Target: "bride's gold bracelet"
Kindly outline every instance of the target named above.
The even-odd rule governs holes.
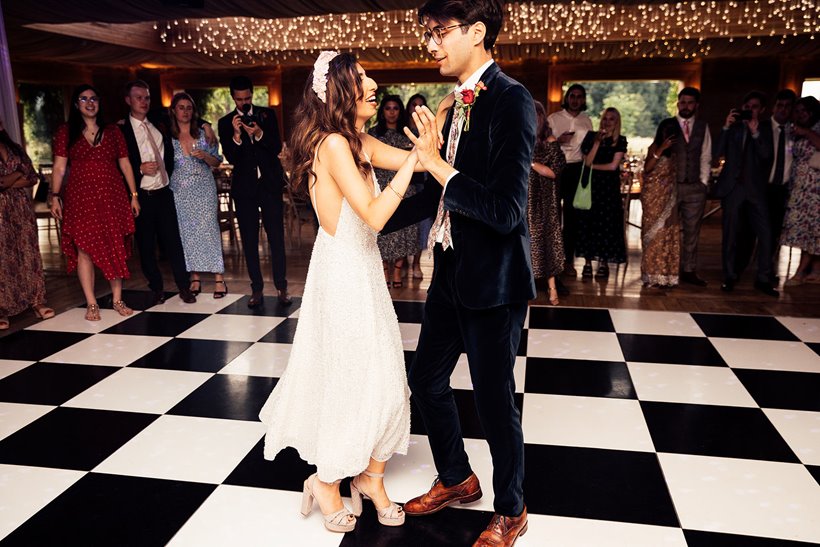
[[[392,183],[388,183],[387,186],[391,190],[398,196],[400,200],[403,200],[404,199],[404,195],[400,194],[392,187]]]

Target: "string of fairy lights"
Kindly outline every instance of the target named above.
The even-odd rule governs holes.
[[[624,57],[669,57],[686,59],[710,55],[712,39],[749,40],[760,46],[764,39],[778,38],[782,45],[791,37],[808,35],[812,41],[820,29],[820,0],[777,0],[719,1],[693,0],[688,2],[621,5],[574,1],[566,4],[507,3],[505,21],[497,43],[516,46],[514,55],[559,55],[568,50],[584,53],[588,50],[613,48]],[[237,17],[163,21],[154,25],[162,41],[174,48],[189,49],[206,56],[223,58],[234,64],[278,63],[311,59],[323,48],[354,51],[377,50],[388,60],[395,51],[405,51],[421,62],[428,58],[414,10],[393,11],[347,14],[338,14],[272,19]]]

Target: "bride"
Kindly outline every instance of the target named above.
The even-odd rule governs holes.
[[[300,314],[287,368],[260,413],[260,419],[268,426],[264,454],[271,461],[283,447],[295,447],[303,459],[317,466],[317,472],[304,481],[302,514],[309,514],[316,499],[328,530],[342,533],[353,530],[365,497],[373,501],[381,525],[400,526],[406,518],[401,507],[389,500],[382,481],[387,460],[395,453],[406,454],[409,442],[410,422],[409,395],[398,321],[383,279],[382,262],[375,238],[401,202],[417,163],[416,152],[395,149],[362,132],[365,123],[377,112],[376,85],[351,54],[324,51],[319,55],[295,116],[296,124],[289,143],[291,182],[295,187],[306,185],[320,225],[309,265]],[[373,167],[396,171],[394,178],[381,193],[373,173]],[[351,512],[343,505],[339,490],[340,479],[351,476]],[[415,114],[432,136],[436,129],[434,116],[426,107]]]

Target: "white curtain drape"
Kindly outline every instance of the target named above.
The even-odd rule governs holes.
[[[0,2],[0,119],[2,119],[6,130],[13,141],[18,143],[22,143],[22,136],[20,133],[20,127],[16,102],[16,96],[10,58],[7,36],[3,17],[2,2]]]

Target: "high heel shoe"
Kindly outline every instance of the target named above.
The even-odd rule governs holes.
[[[32,310],[34,314],[38,319],[42,320],[46,320],[55,317],[55,312],[53,309],[43,305],[37,306],[32,306]]]
[[[189,289],[191,293],[195,296],[198,296],[201,292],[201,279],[192,279],[190,282]],[[195,283],[197,284],[195,289],[193,288]]]
[[[383,509],[377,509],[377,517],[380,524],[387,526],[399,526],[405,523],[405,514],[402,507],[392,501],[389,506]],[[351,500],[352,513],[356,516],[362,515],[362,503],[363,498],[371,499],[365,495],[359,487],[357,482],[358,476],[350,482]],[[384,473],[374,473],[364,470],[363,474],[372,478],[384,478]]]
[[[344,533],[353,531],[356,524],[356,517],[344,506],[340,510],[330,514],[322,514],[325,528],[330,531],[335,532]],[[315,496],[313,492],[313,485],[318,478],[315,472],[304,481],[301,510],[302,516],[307,516],[311,513]]]
[[[550,305],[557,306],[560,302],[557,288],[549,287],[548,290],[548,301]]]
[[[215,290],[213,294],[213,298],[216,299],[224,298],[228,293],[228,289],[227,285],[224,280],[220,280],[215,282],[215,285],[220,283],[223,285],[224,289],[223,291],[217,291]]]

